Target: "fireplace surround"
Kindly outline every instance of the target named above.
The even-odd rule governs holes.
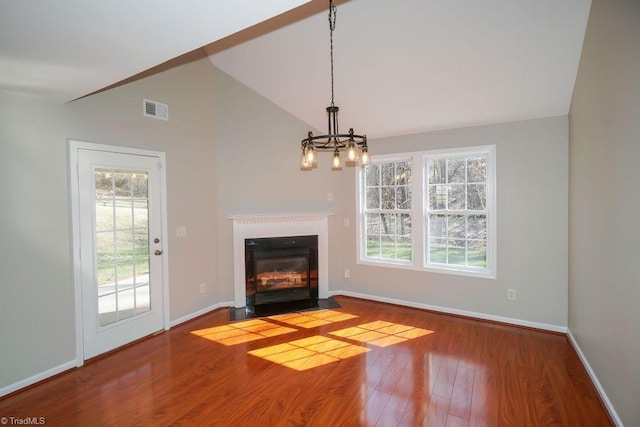
[[[247,292],[247,263],[255,260],[247,260],[246,242],[270,238],[284,238],[283,242],[292,238],[304,236],[314,236],[317,241],[317,294],[315,298],[325,299],[329,297],[328,288],[328,217],[329,213],[313,213],[309,214],[239,215],[230,216],[233,222],[234,270],[234,303],[236,308],[247,307]],[[291,255],[290,259],[281,260],[281,266],[266,266],[268,271],[261,277],[267,287],[295,285],[297,279],[302,279],[293,273],[278,276],[274,269],[290,270],[292,266],[288,262],[299,262],[306,254],[292,251],[284,255]],[[313,299],[315,290],[310,290],[309,296]],[[304,252],[299,248],[295,248],[299,252]]]

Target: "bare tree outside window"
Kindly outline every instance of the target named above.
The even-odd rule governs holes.
[[[427,264],[458,265],[468,267],[487,267],[487,228],[486,177],[487,157],[482,155],[454,156],[426,160],[427,174],[428,207],[426,207],[428,224],[427,231]]]
[[[364,173],[365,191],[365,199],[364,206],[365,213],[366,257],[377,258],[396,261],[412,261],[411,240],[411,186],[412,172],[410,160],[375,163],[366,166]]]

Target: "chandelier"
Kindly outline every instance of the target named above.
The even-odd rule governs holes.
[[[301,165],[301,170],[310,170],[317,166],[317,152],[333,152],[332,169],[337,170],[342,169],[341,151],[346,151],[346,164],[352,166],[359,162],[362,166],[369,164],[371,159],[368,151],[366,135],[356,135],[351,127],[346,135],[339,132],[338,121],[339,107],[334,104],[334,70],[333,47],[333,33],[336,22],[337,8],[333,5],[333,1],[329,0],[329,13],[328,18],[329,22],[330,38],[331,80],[331,104],[326,108],[328,119],[328,131],[326,135],[314,136],[310,130],[307,137],[301,141],[302,154]]]

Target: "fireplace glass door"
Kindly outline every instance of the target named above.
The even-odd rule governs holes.
[[[317,285],[318,277],[317,236],[292,236],[288,237],[278,237],[245,239],[246,283],[247,307],[251,307],[304,300],[317,303],[318,295]]]
[[[255,259],[256,279],[256,290],[258,293],[296,289],[297,288],[308,288],[309,255],[304,256],[296,256],[260,259]]]

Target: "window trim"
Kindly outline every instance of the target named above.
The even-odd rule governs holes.
[[[496,145],[485,145],[423,151],[376,155],[373,159],[373,163],[382,163],[411,160],[412,169],[412,206],[410,210],[412,218],[412,232],[411,236],[412,250],[412,260],[399,262],[394,260],[387,260],[367,258],[365,252],[366,245],[364,241],[366,234],[364,216],[364,168],[360,168],[356,176],[356,192],[357,196],[356,217],[357,224],[356,259],[357,264],[410,270],[491,279],[497,279],[497,242],[496,149]],[[487,203],[487,264],[486,268],[468,267],[458,267],[450,265],[436,265],[427,263],[427,241],[428,237],[425,232],[428,223],[427,212],[428,193],[426,187],[427,159],[436,157],[471,156],[478,154],[486,155],[487,161],[486,199]]]

